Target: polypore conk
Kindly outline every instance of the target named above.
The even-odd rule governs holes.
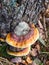
[[[28,33],[30,29],[29,25],[25,22],[23,22],[25,21],[21,22],[17,25],[19,26],[16,26],[15,31],[14,29],[15,34],[20,36],[23,35],[27,34]]]

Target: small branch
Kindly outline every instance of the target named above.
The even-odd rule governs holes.
[[[42,54],[49,54],[49,52],[39,52]]]
[[[41,29],[43,29],[43,26],[41,22],[39,21],[41,20],[38,20],[38,24]]]
[[[48,37],[47,33],[46,24],[45,15],[43,15],[43,23],[45,34],[46,42]]]

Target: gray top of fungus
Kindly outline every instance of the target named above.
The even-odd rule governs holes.
[[[21,22],[16,26],[15,31],[14,29],[15,34],[19,36],[24,35],[28,33],[30,29],[29,25],[25,22],[23,22],[25,21]]]

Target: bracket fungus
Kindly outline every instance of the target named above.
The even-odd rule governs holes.
[[[7,48],[7,53],[14,56],[24,56],[27,55],[29,52],[30,51],[30,46],[35,43],[39,37],[39,32],[38,29],[34,26],[34,24],[31,24],[30,23],[29,24],[26,22],[23,21],[22,22],[19,22],[19,24],[15,28],[13,33],[9,33],[7,34],[6,41],[9,46],[10,46],[9,48]],[[10,47],[12,47],[10,48]],[[13,48],[13,49],[12,48]],[[12,49],[12,50],[11,49]],[[18,50],[18,51],[17,51]]]

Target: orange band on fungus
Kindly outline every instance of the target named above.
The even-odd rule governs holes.
[[[24,56],[28,54],[30,50],[30,47],[28,47],[22,50],[23,51],[15,52],[11,51],[7,49],[7,53],[10,55],[17,56]]]
[[[6,40],[7,43],[10,45],[14,47],[17,47],[17,48],[25,48],[33,44],[37,41],[37,39],[39,38],[39,32],[37,28],[35,28],[34,24],[31,25],[33,29],[32,29],[33,31],[28,35],[27,33],[27,36],[29,36],[29,38],[28,37],[26,37],[27,39],[24,38],[22,41],[21,40],[20,41],[17,41],[17,39],[20,39],[16,36],[16,39],[13,38],[10,33],[7,35]],[[30,36],[29,35],[30,35]],[[25,36],[24,37],[25,37]]]

